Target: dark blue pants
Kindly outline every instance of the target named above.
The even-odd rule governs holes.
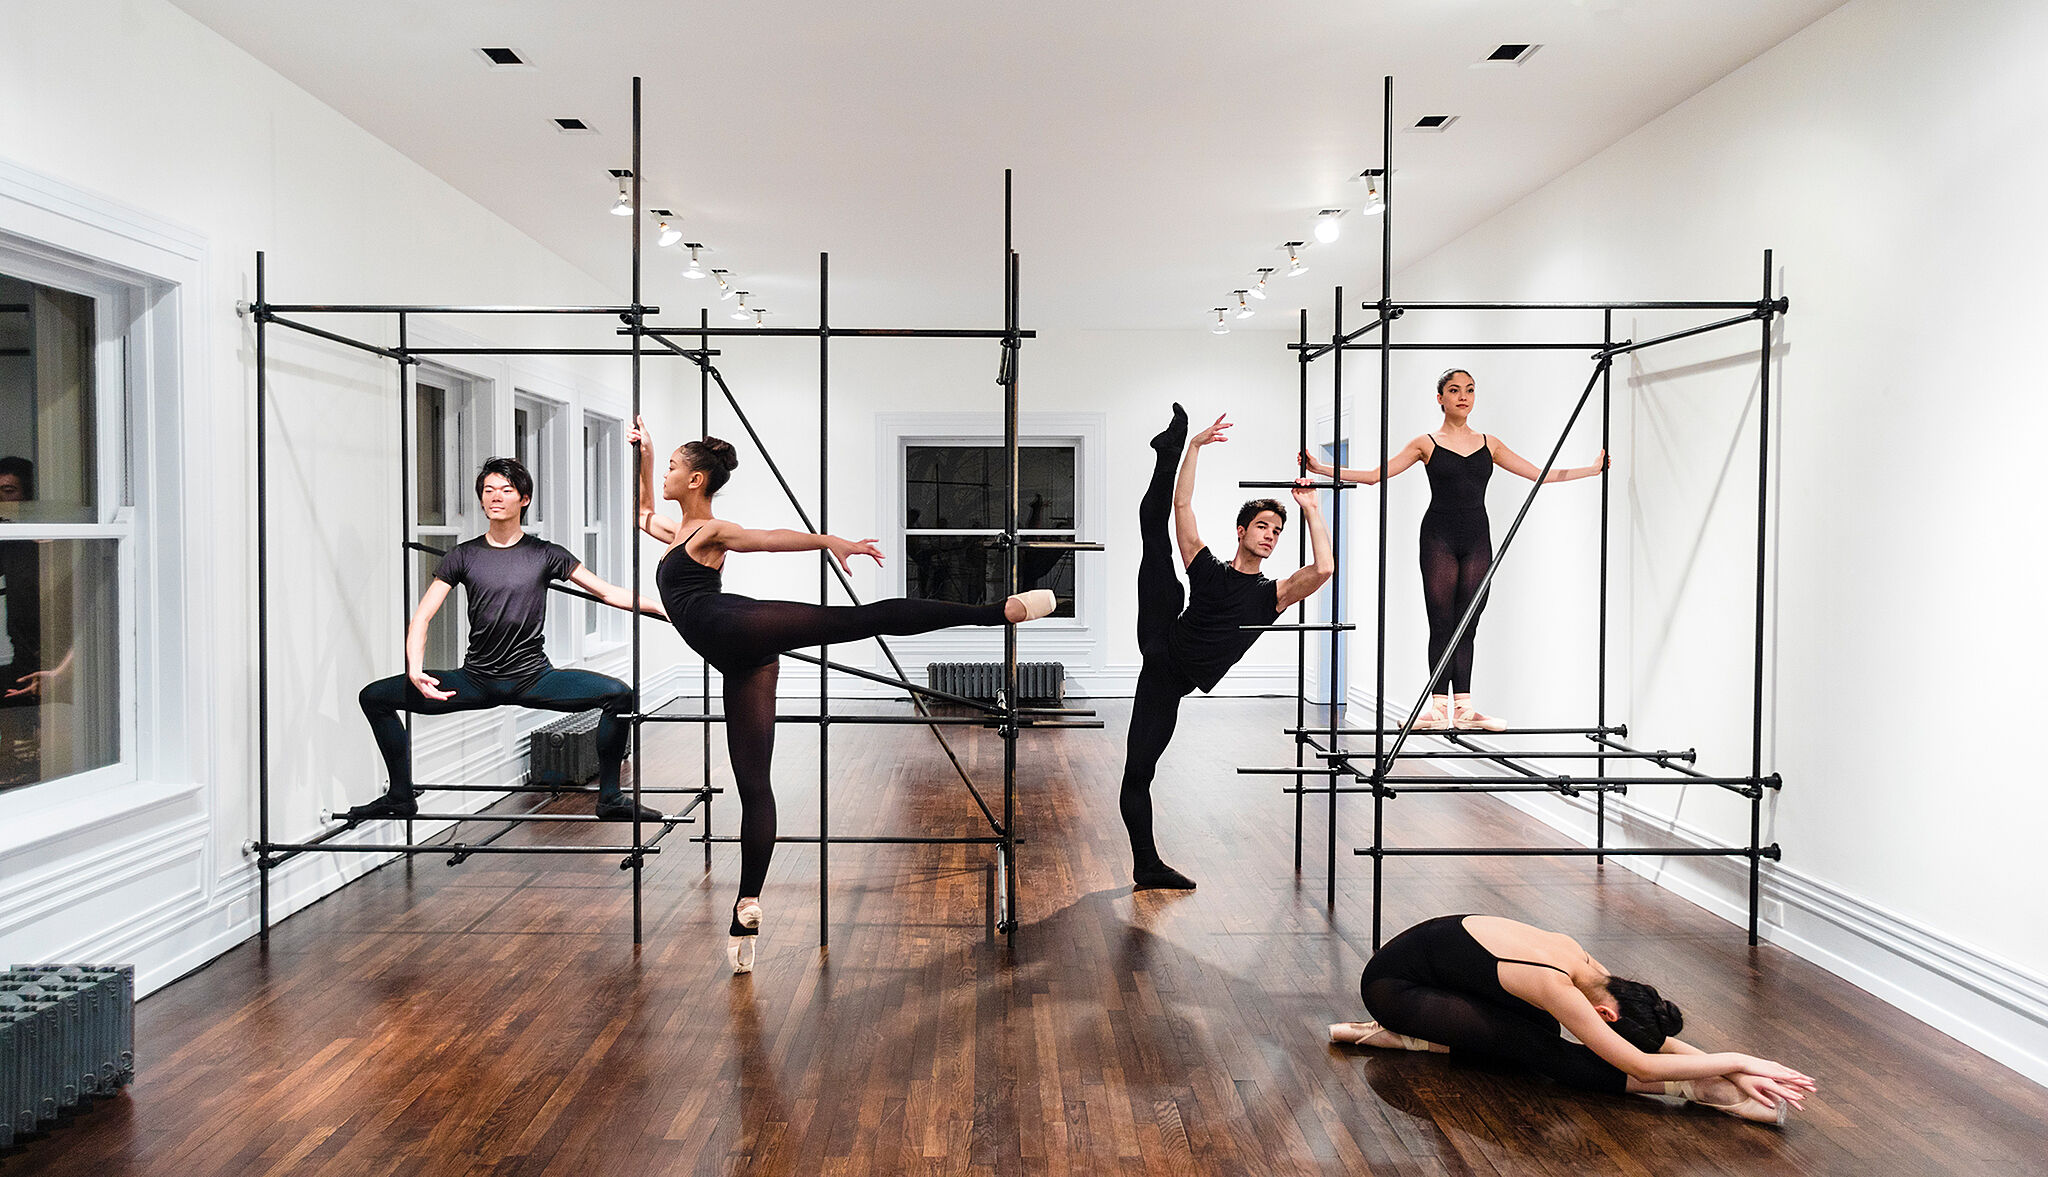
[[[426,698],[402,675],[380,679],[363,688],[358,698],[388,767],[391,796],[411,798],[413,787],[409,751],[409,733],[397,715],[402,711],[418,714],[444,714],[510,705],[570,713],[602,708],[596,738],[600,767],[600,800],[616,800],[622,796],[620,773],[627,746],[629,726],[621,717],[633,707],[633,691],[620,680],[589,671],[548,668],[522,678],[499,678],[462,670],[427,670],[453,698],[438,700]]]

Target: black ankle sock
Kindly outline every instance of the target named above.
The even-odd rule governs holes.
[[[1177,452],[1184,445],[1187,435],[1188,419],[1185,409],[1176,401],[1172,406],[1173,418],[1167,429],[1156,435],[1150,443],[1153,448],[1163,453]]]
[[[1142,864],[1133,869],[1135,890],[1159,889],[1168,890],[1196,890],[1196,883],[1180,872],[1160,861]]]

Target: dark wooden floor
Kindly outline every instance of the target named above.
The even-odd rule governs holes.
[[[1602,961],[1656,982],[1687,1009],[1689,1039],[1779,1057],[1820,1077],[1821,1094],[1782,1132],[1644,1098],[1594,1098],[1428,1056],[1331,1048],[1324,1024],[1361,1015],[1355,985],[1370,935],[1361,823],[1346,821],[1337,916],[1324,912],[1321,869],[1291,870],[1291,806],[1270,779],[1238,778],[1228,765],[1282,761],[1291,703],[1190,699],[1158,782],[1162,846],[1203,885],[1194,895],[1131,894],[1114,796],[1127,703],[1105,704],[1108,729],[1026,735],[1022,927],[1007,942],[985,932],[983,850],[906,847],[834,850],[832,950],[816,949],[815,850],[784,846],[771,878],[757,974],[731,978],[722,957],[737,851],[671,841],[649,870],[645,945],[630,946],[630,892],[614,858],[500,858],[386,867],[277,927],[267,951],[251,942],[140,1005],[138,1080],[129,1093],[0,1158],[4,1171],[55,1174],[351,1174],[956,1173],[2018,1174],[2048,1172],[2048,1093],[1781,950],[1747,948],[1738,930],[1619,869],[1536,859],[1402,861],[1390,871],[1390,928],[1445,911],[1484,910],[1575,932]],[[919,729],[841,728],[833,735],[836,832],[971,832],[973,810]],[[1442,798],[1399,802],[1391,831],[1402,840],[1542,842],[1555,837],[1488,799]],[[779,762],[785,833],[815,829],[815,734],[785,725]],[[651,762],[695,772],[695,736],[669,728],[650,734]],[[998,743],[966,737],[973,761],[997,768]]]

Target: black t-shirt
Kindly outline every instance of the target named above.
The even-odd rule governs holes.
[[[482,536],[458,544],[443,557],[434,574],[435,578],[466,589],[470,634],[463,669],[488,676],[510,678],[531,674],[549,665],[542,641],[548,585],[552,580],[565,580],[581,563],[568,549],[527,534],[517,544],[499,549]]]
[[[1166,635],[1167,652],[1176,667],[1203,692],[1211,692],[1228,670],[1238,662],[1261,635],[1259,631],[1240,629],[1245,625],[1272,625],[1278,615],[1276,582],[1264,576],[1241,572],[1219,560],[1205,546],[1187,566],[1190,589],[1189,605],[1172,624]]]

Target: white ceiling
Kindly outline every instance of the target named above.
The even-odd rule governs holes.
[[[569,4],[538,0],[174,0],[180,7],[474,199],[622,293],[627,289],[627,220],[605,215],[615,191],[605,171],[630,164],[630,78],[644,76],[644,204],[680,211],[688,239],[706,242],[777,326],[816,323],[818,252],[830,251],[835,326],[999,326],[1003,168],[1014,167],[1026,326],[1157,328],[1198,326],[1257,266],[1284,263],[1280,242],[1308,238],[1316,209],[1349,206],[1341,240],[1303,252],[1314,271],[1244,326],[1290,326],[1289,306],[1327,307],[1331,284],[1376,291],[1380,242],[1352,176],[1381,162],[1381,76],[1395,74],[1397,128],[1430,113],[1459,116],[1444,134],[1396,133],[1398,267],[1422,256],[1836,8],[1843,0],[1048,0],[1028,4],[917,0]],[[694,322],[708,283],[681,279],[683,255],[650,248],[645,301],[662,305],[664,323]],[[1520,67],[1473,67],[1505,41],[1543,45]],[[474,50],[514,47],[534,68],[492,71]],[[582,117],[599,135],[560,135],[552,118]]]

